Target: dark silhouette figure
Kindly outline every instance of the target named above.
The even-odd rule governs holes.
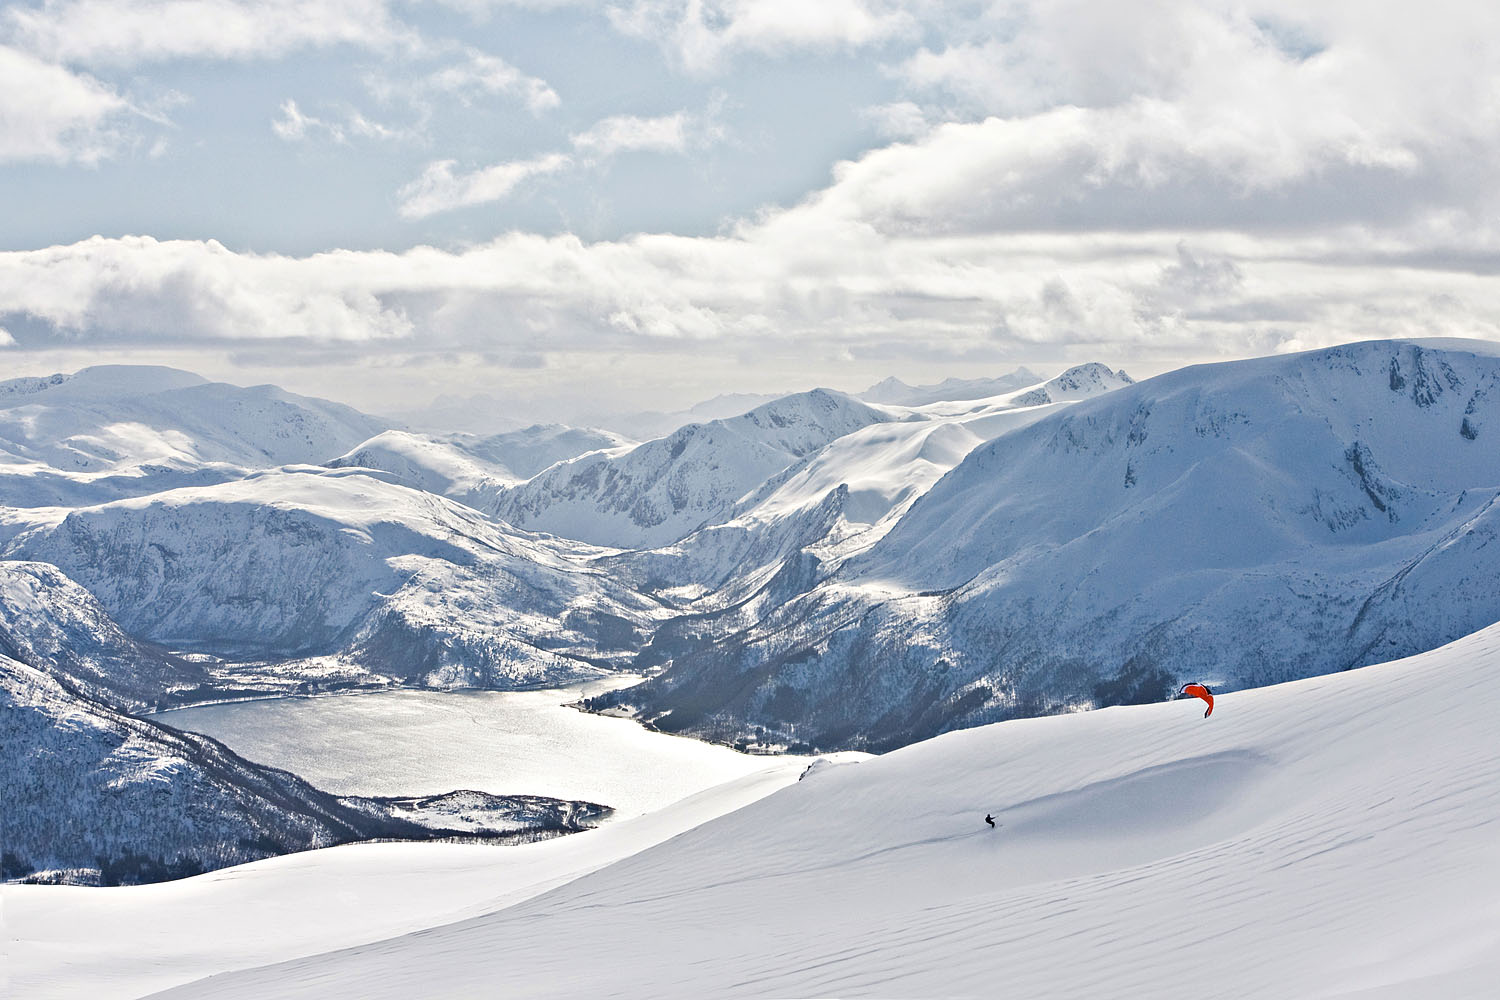
[[[997,826],[991,814],[987,814],[985,818],[985,822],[993,828]]]

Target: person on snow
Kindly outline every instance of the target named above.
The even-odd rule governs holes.
[[[1207,686],[1200,683],[1187,683],[1181,689],[1178,696],[1196,697],[1203,700],[1207,703],[1207,708],[1204,714],[1205,719],[1213,712],[1214,702],[1213,694]]]
[[[992,815],[987,814],[985,818],[986,823],[993,828],[997,826]]]

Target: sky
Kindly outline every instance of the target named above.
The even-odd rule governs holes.
[[[391,415],[477,406],[509,418],[584,420],[612,411],[676,409],[719,393],[862,388],[891,374],[913,383],[1099,360],[1142,376],[1180,366],[1390,336],[1500,336],[1500,6],[1469,2],[949,2],[870,0],[48,0],[0,5],[0,376],[70,371],[94,363],[163,363],[243,384],[270,382]]]

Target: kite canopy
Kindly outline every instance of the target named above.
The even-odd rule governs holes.
[[[1188,696],[1200,698],[1207,703],[1207,708],[1204,714],[1205,719],[1213,712],[1214,700],[1211,690],[1205,685],[1197,683],[1184,684],[1179,693],[1180,696]]]

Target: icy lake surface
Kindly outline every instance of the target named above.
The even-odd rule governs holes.
[[[499,794],[534,794],[613,805],[619,818],[653,810],[728,780],[765,768],[771,761],[691,739],[652,732],[629,720],[587,714],[563,706],[584,696],[620,685],[617,681],[570,688],[520,692],[465,691],[461,692],[395,691],[354,695],[250,701],[175,710],[151,717],[161,723],[209,735],[253,761],[289,770],[334,794],[419,795],[469,788]]]

